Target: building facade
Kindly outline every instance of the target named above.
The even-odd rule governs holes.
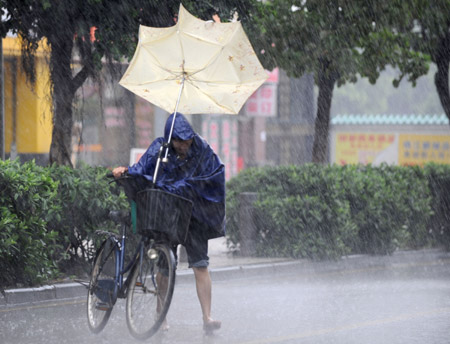
[[[449,121],[445,114],[433,115],[418,115],[414,114],[408,115],[372,115],[362,114],[360,115],[338,115],[331,119],[330,144],[330,152],[331,162],[341,165],[350,164],[370,164],[377,165],[384,163],[399,165],[422,165],[429,162],[450,164],[450,130]]]

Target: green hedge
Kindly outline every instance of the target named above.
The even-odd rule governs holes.
[[[88,270],[88,266],[84,262],[90,262],[94,255],[95,245],[92,245],[92,241],[98,239],[93,235],[97,229],[118,230],[113,223],[108,221],[108,215],[110,210],[126,209],[128,205],[125,195],[117,189],[116,185],[110,181],[105,175],[111,171],[101,167],[92,167],[86,166],[76,169],[65,166],[52,165],[48,170],[53,179],[58,182],[58,199],[61,209],[61,217],[57,221],[53,221],[48,224],[49,228],[58,233],[58,242],[64,245],[63,255],[59,259],[59,268],[65,272],[72,270],[76,267]]]
[[[427,177],[430,191],[433,200],[431,205],[432,209],[432,215],[429,222],[429,233],[439,245],[443,246],[445,249],[450,250],[450,165],[445,165],[429,164],[424,167],[425,173]]]
[[[349,165],[344,167],[335,167],[343,176],[340,195],[343,201],[347,201],[351,210],[351,218],[358,229],[358,234],[351,246],[352,253],[388,254],[393,252],[397,248],[418,248],[428,246],[431,242],[427,232],[427,226],[431,213],[431,196],[426,178],[423,171],[420,167],[404,167],[383,165],[378,167]]]
[[[238,195],[243,192],[258,192],[258,199],[254,208],[254,216],[257,228],[256,241],[257,254],[263,256],[275,256],[306,257],[316,259],[335,258],[345,254],[389,254],[398,248],[404,249],[429,247],[444,244],[447,248],[450,241],[449,216],[445,210],[449,209],[450,191],[450,167],[446,165],[427,165],[423,168],[382,165],[377,167],[356,165],[340,166],[324,166],[309,164],[300,166],[290,166],[255,168],[245,170],[227,183],[227,233],[230,246],[238,249],[240,240],[239,229],[239,206]]]
[[[20,164],[16,161],[0,161],[0,210],[1,214],[0,221],[0,286],[10,286],[19,283],[30,285],[54,275],[57,271],[57,267],[50,257],[61,249],[57,240],[57,233],[47,228],[47,222],[56,221],[60,215],[61,209],[57,200],[57,183],[52,179],[48,170],[37,166],[32,163]]]
[[[301,166],[268,167],[247,169],[227,183],[227,235],[231,247],[239,247],[239,194],[243,192],[258,192],[254,213],[258,231],[255,239],[257,254],[262,256],[307,257],[315,259],[334,258],[353,253],[388,254],[399,248],[418,248],[440,246],[450,249],[450,166],[430,164],[424,167],[372,166],[324,166],[309,164]],[[118,230],[107,219],[108,210],[125,209],[129,205],[124,194],[107,181],[105,168],[84,167],[77,169],[59,166],[41,167],[32,162],[0,161],[0,282],[0,288],[22,285],[35,285],[63,274],[80,274],[88,270],[96,238],[94,232],[98,229]]]
[[[128,205],[123,193],[119,193],[114,184],[109,184],[105,174],[109,172],[104,168],[85,167],[76,169],[56,165],[44,168],[36,165],[33,161],[22,164],[17,161],[0,161],[0,270],[0,287],[20,285],[30,286],[58,276],[62,273],[81,273],[88,270],[89,261],[93,258],[93,242],[97,239],[94,235],[95,230],[100,229],[117,230],[106,220],[109,210],[122,209]]]

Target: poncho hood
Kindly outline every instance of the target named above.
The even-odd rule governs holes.
[[[173,129],[172,138],[183,140],[188,140],[194,137],[196,134],[188,121],[184,115],[178,112],[176,114],[174,128]],[[169,137],[171,127],[173,119],[175,115],[173,112],[167,120],[165,125],[164,136],[165,141],[167,142]]]

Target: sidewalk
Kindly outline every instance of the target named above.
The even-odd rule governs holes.
[[[401,269],[410,266],[427,266],[437,264],[450,264],[450,252],[444,252],[437,249],[428,249],[416,251],[399,251],[389,256],[380,256],[358,255],[343,257],[339,260],[331,262],[314,262],[306,259],[260,258],[235,256],[228,251],[225,238],[220,238],[209,241],[210,273],[213,281],[253,276],[258,276],[266,274],[295,273],[306,275],[335,274],[350,273],[360,271],[370,272],[390,268]],[[27,306],[40,302],[65,299],[86,298],[87,292],[86,286],[75,282],[69,282],[33,288],[9,289],[4,294],[0,294],[0,308],[21,305]],[[179,262],[177,270],[176,283],[194,283],[193,270],[189,269],[186,262]]]
[[[267,258],[245,257],[235,255],[230,251],[226,245],[226,238],[224,237],[215,239],[209,240],[208,247],[208,254],[210,263],[209,268],[212,270],[229,267],[241,267],[245,265],[265,264],[270,263],[276,263],[288,261],[290,260],[286,258]],[[177,270],[180,271],[189,270],[187,262],[179,262]]]
[[[218,279],[235,277],[244,274],[248,274],[251,270],[261,272],[261,269],[272,269],[279,264],[284,264],[292,261],[288,259],[261,258],[232,256],[234,255],[228,251],[225,238],[217,238],[209,241],[209,247],[208,254],[210,258],[210,272],[213,280]],[[39,302],[63,299],[81,298],[86,296],[86,286],[76,282],[67,282],[33,288],[7,289],[4,294],[0,294],[0,307],[22,304],[33,304]],[[179,262],[177,269],[177,283],[181,283],[193,281],[193,271],[188,266],[187,262]]]

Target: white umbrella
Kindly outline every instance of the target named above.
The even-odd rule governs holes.
[[[218,114],[237,114],[248,98],[267,78],[267,73],[261,65],[244,31],[240,22],[222,23],[200,20],[192,15],[180,5],[177,24],[171,27],[159,28],[140,26],[139,41],[135,54],[119,84],[170,113],[178,111],[185,114],[213,113]]]

